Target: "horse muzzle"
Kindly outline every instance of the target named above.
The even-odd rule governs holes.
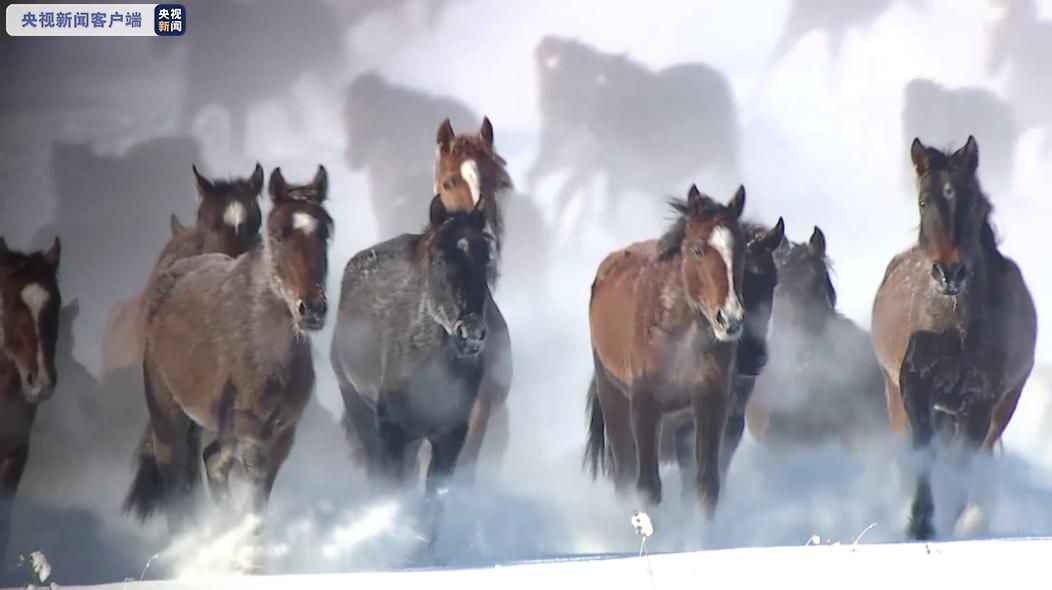
[[[312,331],[317,331],[323,329],[326,323],[327,309],[327,302],[325,296],[323,295],[312,300],[300,299],[296,305],[296,311],[300,327],[305,330]]]
[[[936,263],[932,265],[931,273],[932,277],[935,282],[937,287],[942,294],[948,296],[956,296],[963,290],[968,278],[968,274],[967,267],[963,264],[958,262],[949,264]]]
[[[737,341],[744,331],[744,315],[740,313],[728,313],[721,308],[716,313],[713,327],[715,335],[718,340],[726,342]]]
[[[462,357],[473,357],[479,355],[484,348],[487,332],[485,323],[480,316],[471,315],[457,321],[453,327],[452,334],[457,353]]]

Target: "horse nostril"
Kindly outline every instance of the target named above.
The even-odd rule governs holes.
[[[938,263],[934,263],[931,268],[931,274],[933,278],[940,282],[944,279],[944,275],[943,271],[941,267]]]
[[[35,372],[28,372],[26,375],[26,382],[28,386],[33,387],[36,382],[36,377]]]
[[[726,316],[722,310],[718,310],[716,316],[716,321],[719,325],[723,326],[727,326],[727,320]]]
[[[306,314],[306,306],[303,300],[302,299],[297,302],[297,313],[301,316],[307,315]]]
[[[485,327],[482,327],[479,332],[479,334],[478,338],[480,341],[484,341],[487,335],[487,331]]]
[[[316,312],[320,315],[326,314],[327,310],[327,301],[323,298],[316,304]]]

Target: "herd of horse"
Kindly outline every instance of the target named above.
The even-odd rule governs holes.
[[[748,221],[744,186],[724,203],[691,186],[685,199],[669,202],[677,218],[663,235],[611,252],[596,270],[588,309],[594,370],[587,392],[586,468],[609,476],[619,494],[637,493],[647,506],[663,500],[659,464],[670,458],[685,472],[683,493],[695,496],[701,513],[711,519],[717,509],[721,486],[746,427],[762,442],[834,440],[853,447],[882,432],[908,433],[913,446],[930,454],[939,443],[988,453],[1004,433],[1035,360],[1036,310],[1017,265],[1000,253],[990,219],[992,206],[978,184],[979,146],[971,135],[963,147],[948,154],[914,140],[910,152],[917,182],[920,227],[915,245],[891,259],[875,298],[871,335],[838,313],[824,234],[817,226],[804,244],[789,241],[783,219],[770,226]],[[231,514],[261,516],[296,436],[296,428],[316,382],[311,340],[331,316],[325,287],[334,221],[326,209],[330,183],[324,166],[305,184],[290,183],[276,167],[266,184],[271,207],[263,214],[264,169],[258,164],[246,179],[208,179],[193,168],[198,205],[196,223],[185,227],[173,213],[170,237],[139,295],[116,306],[108,326],[112,364],[140,371],[148,419],[137,453],[137,468],[123,507],[142,519],[163,512],[172,535],[197,523],[202,478],[213,501]],[[500,279],[505,210],[514,185],[495,146],[493,125],[485,117],[477,133],[457,134],[447,118],[437,129],[430,197],[412,206],[428,210],[428,223],[419,233],[402,233],[355,253],[343,270],[330,357],[343,400],[346,445],[379,494],[398,489],[417,479],[423,461],[428,497],[440,497],[456,475],[470,482],[484,440],[506,441],[513,368],[510,330],[492,295]],[[3,487],[0,546],[8,541],[11,506],[30,452],[29,438],[36,410],[58,383],[54,356],[60,331],[60,241],[45,251],[21,253],[0,240],[0,475]],[[908,533],[914,539],[934,538],[930,462],[917,476]],[[247,502],[233,498],[231,475],[247,486]],[[248,572],[263,567],[257,552],[249,556]],[[263,518],[258,519],[250,548],[261,539]]]

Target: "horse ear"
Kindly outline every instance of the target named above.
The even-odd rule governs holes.
[[[494,145],[494,131],[490,120],[484,116],[479,133],[480,137],[486,142],[488,146],[492,148]]]
[[[175,213],[172,213],[170,217],[170,226],[171,236],[175,237],[184,233],[188,229],[180,221]]]
[[[258,197],[262,190],[264,178],[264,170],[258,161],[250,178],[253,194]]]
[[[198,201],[200,201],[214,193],[214,185],[209,179],[201,175],[194,164],[192,168],[195,180],[195,184],[198,194]]]
[[[808,245],[811,250],[817,257],[824,258],[826,254],[826,239],[821,229],[817,226],[815,226],[812,234],[809,240]]]
[[[692,208],[695,203],[700,199],[702,195],[696,185],[697,184],[692,184],[688,190],[687,199],[688,208]]]
[[[278,167],[273,170],[268,183],[268,191],[273,201],[275,201],[288,198],[289,187],[281,172],[280,167]]]
[[[760,241],[764,249],[768,251],[773,251],[778,248],[784,239],[785,231],[784,219],[780,216],[777,223],[763,235]]]
[[[951,160],[965,168],[969,174],[974,174],[978,168],[979,160],[978,144],[973,135],[969,135],[968,139],[965,145],[952,154]]]
[[[448,151],[449,147],[455,136],[454,131],[451,125],[450,119],[447,118],[443,120],[438,129],[436,137],[437,144],[442,151]]]
[[[911,145],[910,154],[913,165],[918,176],[924,175],[929,170],[929,164],[926,147],[923,144],[919,139],[915,137]]]
[[[53,240],[52,245],[45,254],[44,258],[48,265],[52,267],[52,269],[57,270],[59,265],[61,254],[61,240],[56,236]]]
[[[319,164],[317,171],[311,183],[314,188],[318,203],[325,201],[327,197],[328,180],[327,176],[327,172],[323,165]]]
[[[745,207],[746,195],[745,187],[741,184],[728,204],[728,205],[736,219],[741,217]]]

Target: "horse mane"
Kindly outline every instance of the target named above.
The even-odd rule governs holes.
[[[700,199],[693,203],[681,198],[667,198],[667,205],[678,215],[658,241],[658,260],[667,260],[675,257],[680,252],[686,231],[686,224],[691,217],[695,217],[714,214],[720,211],[724,207],[707,195],[703,195]]]
[[[474,212],[460,211],[452,211],[447,213],[448,217],[438,225],[430,224],[426,225],[421,233],[412,235],[411,249],[417,257],[423,257],[433,246],[441,249],[458,247],[453,242],[449,241],[450,235],[463,227],[470,227]],[[472,251],[472,259],[481,254],[485,263],[488,284],[492,285],[497,277],[495,245],[489,240],[482,240],[485,245],[482,252]]]
[[[798,256],[802,256],[810,260],[815,258],[807,243],[801,243],[785,240],[781,246],[775,251],[776,260],[779,261],[777,265],[780,273]],[[834,272],[834,266],[832,261],[827,255],[823,255],[819,261],[825,272],[825,289],[831,305],[835,311],[837,304],[837,292],[832,282],[831,277]],[[803,251],[802,255],[796,254]]]

